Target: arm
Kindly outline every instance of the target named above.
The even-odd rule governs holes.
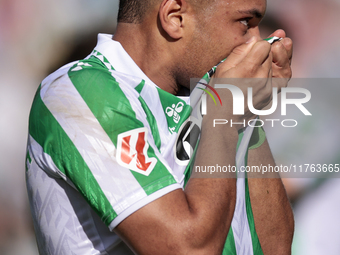
[[[201,175],[190,179],[184,191],[176,190],[148,204],[125,219],[115,230],[132,248],[138,254],[221,254],[223,247],[232,219],[235,205],[236,181],[233,175],[227,173],[221,179],[207,178]],[[266,42],[258,42],[254,40],[250,43],[242,46],[242,53],[238,52],[231,55],[230,59],[221,64],[216,73],[217,77],[260,77],[265,78],[256,85],[254,102],[260,108],[263,100],[267,100],[270,95],[271,88],[267,83],[267,79],[270,73],[272,59],[270,55],[270,45]],[[238,139],[237,128],[226,129],[222,127],[211,128],[213,118],[233,118],[231,105],[225,104],[211,114],[203,118],[201,138],[194,166],[215,165],[235,165],[236,144]],[[218,92],[225,102],[231,102],[231,95],[226,89]],[[208,100],[208,105],[214,103]],[[245,118],[242,115],[239,119]]]
[[[291,254],[291,247],[294,229],[294,219],[292,209],[282,182],[278,173],[269,173],[265,175],[259,174],[248,174],[249,180],[248,179],[250,198],[255,222],[255,226],[264,254]],[[273,62],[272,66],[273,74],[273,78],[280,78],[275,80],[276,84],[285,84],[292,74],[290,65],[292,56],[292,42],[289,38],[285,38],[285,32],[282,30],[278,30],[270,36],[276,36],[284,38],[281,42],[276,43],[272,46]],[[268,165],[275,166],[275,162],[269,147],[267,140],[260,147],[249,151],[248,158],[248,165],[253,166]]]
[[[250,172],[248,181],[250,198],[255,222],[255,226],[264,254],[291,254],[291,245],[293,237],[294,227],[294,222],[293,213],[285,190],[279,175],[278,173],[267,174],[266,176],[259,174],[251,174]],[[249,151],[248,156],[248,162],[250,166],[268,165],[275,166],[275,163],[273,158],[267,140],[260,147]]]
[[[117,227],[117,231],[120,235],[132,248],[138,254],[221,254],[222,249],[227,235],[232,217],[235,204],[235,178],[211,179],[191,178],[188,183],[185,190],[176,190],[158,199],[142,208],[127,218]],[[213,155],[216,150],[210,145],[209,141],[202,136],[201,147],[207,150],[199,149],[197,158],[210,158],[211,162],[221,159]],[[231,134],[228,143],[221,143],[222,148],[220,149],[233,151],[236,146],[237,138],[237,132]],[[235,157],[235,153],[230,153],[228,157],[224,157],[225,164],[233,162]],[[201,154],[208,152],[208,146],[211,154],[202,156]],[[198,160],[198,164],[205,164]],[[229,147],[224,145],[229,143]]]

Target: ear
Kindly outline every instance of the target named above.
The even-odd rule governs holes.
[[[163,0],[160,6],[159,13],[159,15],[160,23],[164,31],[172,38],[176,40],[181,38],[183,34],[184,18],[185,15],[188,7],[187,4],[186,0]]]

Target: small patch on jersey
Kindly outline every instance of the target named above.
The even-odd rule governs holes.
[[[169,117],[173,117],[173,121],[177,124],[179,121],[181,117],[180,117],[179,113],[181,113],[183,109],[184,103],[182,102],[178,102],[177,105],[173,104],[172,105],[171,107],[167,107],[166,109],[166,113]]]
[[[86,63],[79,61],[81,62],[78,62],[77,66],[72,69],[71,71],[78,71],[83,69],[83,67],[92,67],[90,64]]]
[[[191,110],[191,106],[189,105],[183,100],[163,90],[159,89],[158,90],[159,97],[166,117],[169,131],[172,134],[178,132],[178,131],[180,127],[186,120],[190,115]]]
[[[149,146],[147,139],[148,132],[147,128],[143,127],[144,128],[139,128],[129,131],[123,133],[118,135],[117,144],[117,156],[116,154],[117,162],[122,166],[128,168],[131,170],[147,176],[151,173],[157,163],[157,159],[153,157],[150,158],[147,154]]]

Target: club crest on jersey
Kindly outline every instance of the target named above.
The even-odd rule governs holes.
[[[147,136],[148,132],[147,128],[143,127],[144,128],[139,128],[129,131],[123,133],[118,135],[117,144],[117,152],[116,156],[118,163],[122,166],[146,176],[148,176],[154,168],[157,162],[157,159],[153,157],[148,157],[147,153],[149,146],[147,142]]]
[[[179,113],[181,113],[183,109],[184,103],[180,102],[178,103],[176,104],[178,105],[172,104],[172,107],[167,107],[166,109],[166,113],[169,117],[173,117],[173,121],[177,124],[179,121],[181,117],[180,117]]]

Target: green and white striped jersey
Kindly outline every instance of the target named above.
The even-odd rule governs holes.
[[[177,97],[158,88],[138,67],[118,42],[112,41],[112,36],[100,34],[95,50],[85,59],[68,64],[44,79],[37,92],[30,112],[26,178],[27,186],[39,250],[43,254],[132,254],[128,247],[111,231],[123,220],[137,210],[158,198],[176,189],[183,188],[190,174],[189,167],[189,152],[195,145],[186,144],[187,133],[195,131],[199,136],[199,127],[192,126],[188,118],[192,111],[188,97]],[[239,178],[238,183],[238,200],[233,221],[223,254],[261,254],[253,222],[247,186],[244,178]]]

